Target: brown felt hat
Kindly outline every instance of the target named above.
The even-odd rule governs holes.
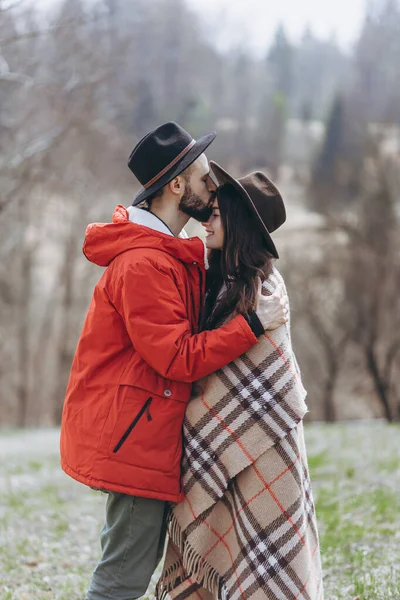
[[[210,166],[217,179],[219,185],[226,184],[231,184],[239,194],[243,198],[254,215],[264,235],[268,249],[275,258],[279,258],[278,252],[272,239],[270,233],[278,229],[286,220],[286,211],[282,197],[278,189],[268,177],[263,172],[259,171],[253,172],[239,179],[235,179],[214,161],[210,161]]]

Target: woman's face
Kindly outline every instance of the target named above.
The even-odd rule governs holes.
[[[218,205],[218,199],[216,198],[213,204],[213,211],[211,216],[207,222],[203,222],[202,224],[206,231],[206,245],[207,249],[214,250],[221,250],[223,246],[224,240],[224,232],[221,220],[220,213]]]

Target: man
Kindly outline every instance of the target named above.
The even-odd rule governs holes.
[[[113,599],[130,600],[144,595],[163,550],[167,503],[183,500],[180,476],[182,448],[182,424],[192,382],[220,368],[252,347],[266,328],[274,328],[285,321],[286,310],[277,297],[260,298],[257,314],[239,315],[220,329],[198,333],[203,301],[206,257],[204,245],[199,238],[184,239],[177,237],[191,216],[202,221],[208,218],[216,187],[210,176],[204,151],[216,136],[212,133],[196,141],[176,123],[168,122],[152,131],[139,142],[131,153],[128,165],[143,186],[129,210],[117,206],[111,224],[96,224],[88,226],[83,250],[89,260],[107,268],[96,285],[74,358],[64,406],[61,433],[61,465],[67,474],[86,485],[109,492],[102,538],[102,557],[93,574],[87,600]],[[147,210],[137,208],[147,201]]]

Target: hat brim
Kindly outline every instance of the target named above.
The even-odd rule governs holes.
[[[216,178],[219,185],[227,184],[231,184],[245,201],[256,218],[256,219],[260,226],[266,242],[268,250],[274,257],[278,259],[279,255],[275,245],[267,228],[251,198],[239,181],[232,176],[219,165],[213,161],[210,161],[210,166]]]
[[[187,168],[203,153],[216,137],[216,132],[212,132],[197,140],[196,142],[186,155],[169,171],[163,175],[160,179],[147,189],[143,188],[138,192],[132,203],[133,207],[142,202],[147,198],[159,190],[183,172]]]

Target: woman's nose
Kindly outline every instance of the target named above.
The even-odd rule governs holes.
[[[212,179],[210,175],[208,178],[208,191],[210,192],[214,192],[217,190],[217,186],[213,179]]]

